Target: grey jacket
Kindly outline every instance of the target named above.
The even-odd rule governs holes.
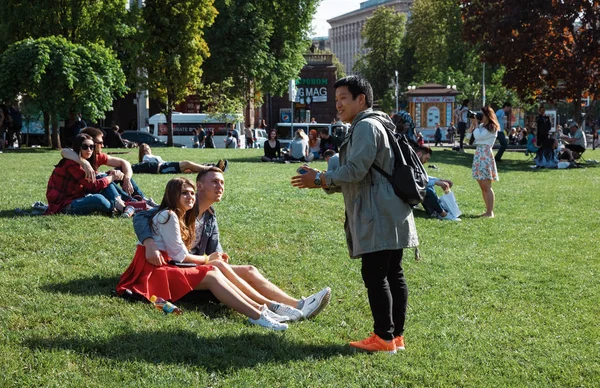
[[[364,254],[385,250],[392,250],[418,246],[418,238],[411,207],[405,203],[395,194],[389,181],[371,167],[374,162],[388,173],[392,173],[394,156],[384,129],[380,122],[370,116],[380,116],[389,121],[387,114],[367,109],[356,116],[340,148],[339,159],[340,167],[326,173],[325,179],[329,188],[325,189],[328,193],[343,192],[346,218],[344,227],[350,256],[355,259]]]
[[[196,223],[196,235],[190,253],[198,255],[209,254],[216,252],[223,252],[219,239],[219,231],[215,211],[211,206],[206,212],[198,217]],[[149,210],[136,213],[133,219],[134,230],[139,241],[142,243],[148,238],[152,238],[152,229],[150,225],[151,220],[157,212],[158,207]]]

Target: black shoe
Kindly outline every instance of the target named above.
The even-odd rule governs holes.
[[[215,166],[220,169],[223,173],[227,171],[228,169],[228,161],[225,159],[220,159],[216,164]]]

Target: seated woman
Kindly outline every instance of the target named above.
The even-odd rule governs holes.
[[[80,164],[72,160],[63,158],[54,169],[48,183],[46,195],[48,203],[48,208],[44,214],[55,214],[60,213],[78,215],[85,215],[95,212],[99,212],[107,214],[112,214],[115,207],[121,212],[124,208],[124,204],[117,194],[113,181],[122,179],[123,173],[117,170],[111,170],[109,174],[92,182],[86,179],[85,173]],[[75,139],[73,146],[73,150],[79,157],[88,161],[93,168],[97,170],[95,145],[91,136],[84,134],[78,134]]]
[[[536,136],[536,128],[532,127],[530,132],[527,136],[527,141],[526,154],[532,153],[533,154],[537,153],[539,149],[540,148],[536,146],[537,141]]]
[[[308,138],[302,129],[298,129],[295,134],[295,136],[289,146],[289,154],[285,156],[285,160],[292,161],[309,162],[313,160],[313,155],[309,151]]]
[[[228,165],[227,160],[220,160],[214,165],[202,165],[188,161],[172,162],[166,162],[159,156],[152,154],[151,146],[143,142],[139,147],[139,163],[136,164],[132,164],[132,171],[135,173],[158,174],[166,174],[193,173],[197,173],[206,169],[211,166],[215,166],[223,171],[227,171]]]
[[[229,259],[225,253],[215,252],[208,256],[190,255],[189,250],[195,237],[196,219],[199,207],[194,207],[196,199],[195,188],[192,182],[185,178],[174,178],[167,183],[162,201],[156,214],[151,220],[152,236],[157,247],[162,253],[168,263],[190,263],[198,265],[190,267],[182,267],[171,264],[155,266],[146,260],[145,247],[139,242],[133,261],[121,277],[117,287],[117,292],[120,296],[128,289],[148,299],[155,295],[174,302],[193,290],[210,290],[219,301],[248,317],[250,323],[276,330],[287,330],[287,324],[281,323],[287,319],[270,311],[266,305],[260,305],[248,297],[221,272],[213,263]],[[220,171],[213,167],[213,171]]]
[[[317,132],[315,129],[311,129],[309,132],[308,138],[309,152],[311,152],[313,156],[313,159],[318,159],[321,157],[320,153],[321,149],[320,148],[320,144],[321,140],[317,134]]]
[[[281,144],[277,138],[277,134],[276,130],[271,130],[269,133],[269,138],[265,141],[263,146],[264,152],[264,156],[261,157],[261,161],[266,162],[276,162],[281,160]]]
[[[558,168],[559,162],[566,161],[570,163],[574,163],[574,159],[571,150],[565,148],[562,153],[558,149],[558,140],[548,137],[543,144],[539,149],[535,158],[535,162],[537,167],[550,168]]]

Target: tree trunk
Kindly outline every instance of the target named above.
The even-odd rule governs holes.
[[[582,99],[578,98],[577,99],[573,99],[573,120],[579,124],[580,125],[581,125],[583,120],[582,113],[581,100]]]
[[[51,145],[52,149],[61,149],[61,144],[59,134],[59,123],[57,114],[52,114],[51,116],[52,128],[51,141]]]

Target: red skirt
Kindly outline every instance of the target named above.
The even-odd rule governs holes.
[[[121,295],[128,289],[143,296],[148,300],[153,295],[175,302],[194,289],[202,280],[208,271],[213,269],[213,265],[199,265],[195,267],[178,267],[168,264],[157,267],[147,262],[145,255],[146,248],[139,244],[132,262],[125,272],[121,275],[120,280],[116,288],[117,293]],[[167,262],[170,260],[166,252],[160,251]]]

